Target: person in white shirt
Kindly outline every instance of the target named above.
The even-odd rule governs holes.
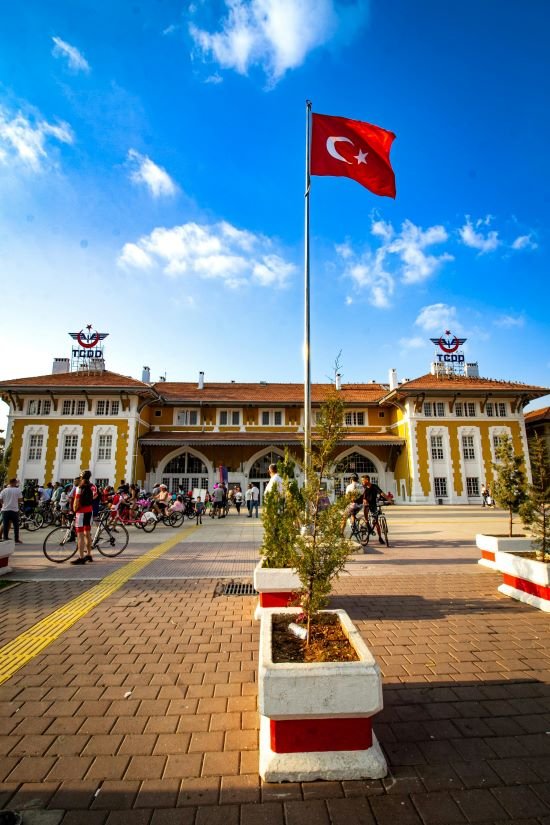
[[[282,496],[283,492],[283,481],[281,477],[278,473],[276,465],[273,463],[269,465],[268,471],[270,476],[270,479],[264,491],[264,495],[276,489]]]
[[[13,524],[15,541],[16,544],[22,544],[19,538],[19,504],[22,500],[22,494],[16,479],[11,478],[8,485],[0,494],[0,500],[2,505],[3,535],[3,540],[7,540],[9,536],[9,532],[10,524]]]
[[[358,474],[353,473],[350,478],[350,482],[346,488],[345,495],[349,503],[345,511],[342,523],[342,531],[343,533],[348,517],[353,525],[355,523],[356,515],[363,505],[364,487],[359,482]]]
[[[259,506],[259,499],[260,495],[258,487],[252,484],[251,495],[251,505],[250,514],[251,518],[254,510],[255,510],[256,518],[260,517],[259,516],[258,508]]]

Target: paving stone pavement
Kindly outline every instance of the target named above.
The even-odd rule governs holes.
[[[382,781],[322,782],[273,785],[259,782],[256,695],[258,624],[253,621],[255,597],[220,597],[216,585],[224,575],[249,578],[262,532],[259,523],[229,518],[183,536],[181,542],[83,617],[0,687],[0,809],[21,810],[25,825],[299,825],[309,821],[323,825],[452,825],[456,823],[550,825],[550,626],[548,615],[497,594],[498,574],[478,566],[472,536],[479,528],[502,532],[503,516],[461,508],[396,508],[388,517],[396,547],[353,556],[333,595],[331,605],[346,608],[376,656],[384,676],[384,710],[376,717],[375,730],[388,758],[390,774]],[[60,580],[51,581],[38,547],[27,547],[10,579],[25,581],[0,593],[0,640],[3,644],[95,583],[79,578],[90,569],[61,565]],[[136,542],[124,560],[99,562],[92,575],[99,578],[168,537],[160,532]]]

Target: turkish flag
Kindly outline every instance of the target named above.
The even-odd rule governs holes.
[[[352,178],[375,194],[396,198],[395,176],[389,158],[392,143],[395,138],[395,134],[377,126],[364,122],[313,113],[312,118],[312,132],[310,166],[310,175],[343,176]]]

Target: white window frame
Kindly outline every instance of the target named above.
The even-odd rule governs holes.
[[[364,410],[352,411],[351,410],[344,413],[344,426],[362,427],[368,425],[368,416],[367,411]],[[358,420],[361,415],[362,421]],[[348,422],[348,418],[350,419]]]
[[[120,411],[120,402],[117,398],[116,400],[111,400],[111,413],[109,413],[113,416],[118,416]]]
[[[432,461],[444,461],[445,459],[443,436],[438,434],[434,434],[430,436],[430,449],[431,457]]]
[[[445,402],[441,401],[436,401],[432,402],[424,402],[423,408],[424,416],[429,417],[433,417],[440,418],[445,417]]]
[[[183,409],[175,411],[175,424],[181,426],[198,426],[200,423],[199,414],[199,410],[195,409]],[[196,420],[193,423],[190,419],[193,414]]]
[[[455,407],[455,415],[458,417],[475,417],[477,413],[476,410],[476,402],[465,401],[467,402],[456,402]]]
[[[476,461],[475,440],[473,434],[462,434],[462,451],[463,457],[465,461]]]
[[[111,461],[112,456],[113,438],[112,433],[102,433],[98,435],[97,448],[97,461]]]
[[[62,406],[61,415],[66,416],[83,416],[86,411],[86,401],[81,399],[63,399]]]
[[[466,476],[466,493],[468,498],[475,498],[480,496],[480,490],[479,477],[470,477]]]
[[[27,415],[32,416],[46,415],[50,415],[51,409],[51,399],[29,399],[27,406]]]
[[[227,427],[241,426],[242,418],[242,409],[227,408],[229,409],[219,409],[217,412],[217,418],[218,426],[229,426]],[[224,413],[228,420],[224,423],[222,423],[221,418]],[[233,420],[235,416],[239,417],[237,423]]]
[[[38,462],[42,460],[42,452],[44,444],[44,437],[43,433],[31,433],[28,440],[27,457],[27,462]]]
[[[285,412],[284,408],[263,408],[259,410],[258,421],[260,426],[266,427],[281,426],[285,426]],[[281,423],[275,423],[275,415],[277,414],[281,415]],[[268,415],[268,419],[267,424],[263,422],[264,415]]]
[[[446,476],[439,477],[433,477],[434,487],[434,494],[435,498],[448,498],[448,485]],[[443,488],[443,491],[440,489]]]
[[[500,401],[494,401],[486,403],[486,413],[487,417],[496,418],[504,418],[508,415],[506,402]]]
[[[63,435],[62,452],[62,462],[76,462],[78,457],[79,438],[78,434],[70,434],[68,433]],[[71,439],[71,444],[67,443],[69,439]]]

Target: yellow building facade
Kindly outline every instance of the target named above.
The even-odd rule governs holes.
[[[197,382],[153,382],[126,377],[102,368],[84,369],[0,382],[0,396],[9,406],[7,441],[11,446],[10,476],[42,483],[71,480],[87,467],[97,482],[116,486],[123,477],[150,490],[155,482],[165,482],[171,490],[211,490],[221,476],[245,489],[251,481],[262,491],[268,479],[267,467],[289,449],[296,459],[299,481],[302,477],[303,387],[299,384],[273,383],[208,383],[201,372]],[[504,434],[511,436],[516,450],[528,460],[524,407],[530,401],[548,394],[545,388],[433,370],[429,374],[400,383],[392,370],[389,383],[343,384],[335,383],[345,405],[346,433],[334,457],[336,474],[332,495],[342,494],[352,472],[365,473],[403,504],[441,503],[464,504],[480,502],[481,485],[492,483],[495,448]],[[312,421],[333,385],[320,384],[312,386]]]

